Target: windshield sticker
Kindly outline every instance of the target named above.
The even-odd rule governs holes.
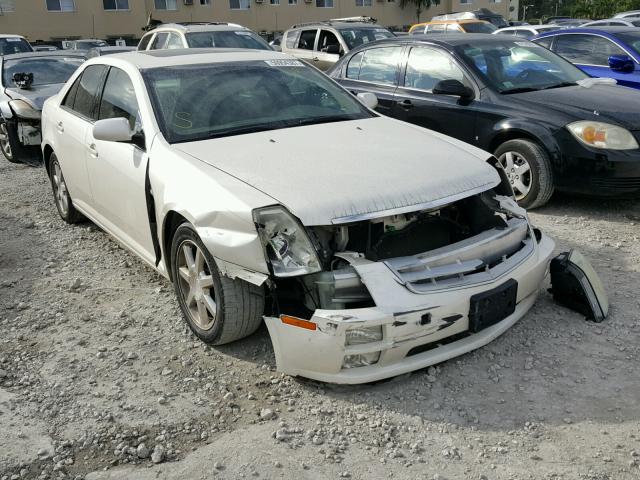
[[[10,42],[22,42],[22,39],[20,38],[5,38],[5,41]]]
[[[246,36],[252,36],[252,34],[251,32],[243,31],[235,31],[233,32],[237,35]]]
[[[515,44],[521,47],[531,47],[535,46],[537,47],[540,46],[532,42],[528,42],[516,41]]]
[[[282,59],[283,60],[277,59],[279,60],[265,60],[265,63],[273,67],[302,67],[303,63],[302,62],[298,60]]]
[[[502,83],[504,87],[511,88],[513,87],[513,83],[509,81],[506,81]]]

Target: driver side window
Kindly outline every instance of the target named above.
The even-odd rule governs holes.
[[[417,47],[410,50],[405,77],[405,87],[418,89],[427,91],[431,91],[438,82],[444,80],[457,80],[469,87],[470,83],[465,77],[464,73],[451,57],[445,53],[429,48]]]
[[[320,35],[318,46],[318,50],[322,52],[327,52],[331,49],[335,49],[337,46],[338,52],[340,48],[340,44],[338,39],[334,33],[330,31],[322,29]],[[337,51],[333,52],[328,53],[337,53]]]
[[[112,67],[109,72],[104,88],[100,105],[98,119],[123,118],[128,120],[131,130],[136,130],[136,124],[139,120],[138,105],[133,85],[128,75],[123,71],[117,68]]]

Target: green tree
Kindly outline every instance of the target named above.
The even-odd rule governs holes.
[[[441,0],[400,0],[400,7],[405,8],[411,6],[415,8],[416,12],[417,21],[420,22],[420,17],[423,12],[428,9],[433,5],[439,5]]]

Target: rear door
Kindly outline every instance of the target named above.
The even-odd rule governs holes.
[[[310,28],[308,29],[302,29],[296,43],[295,47],[291,53],[302,60],[307,62],[313,66],[316,62],[312,61],[316,55],[315,47],[319,29],[315,28]]]
[[[627,52],[611,40],[603,36],[591,34],[560,34],[555,36],[555,40],[552,46],[552,50],[559,55],[573,63],[591,76],[614,78],[622,85],[634,86],[635,82],[633,78],[634,74],[610,70],[608,63],[609,57],[613,55],[625,55],[629,56]],[[636,62],[636,73],[638,70],[638,65]]]
[[[68,189],[75,203],[86,210],[91,210],[92,193],[88,177],[86,139],[88,132],[96,118],[99,92],[107,70],[105,65],[92,65],[83,70],[82,74],[71,87],[58,110],[58,116],[55,120],[56,153],[64,175]]]
[[[354,95],[364,92],[374,93],[378,98],[378,104],[377,111],[386,115],[392,115],[395,92],[398,86],[401,55],[404,48],[402,45],[370,48],[362,51],[350,58],[343,74],[342,85]]]
[[[416,46],[411,46],[406,56],[406,66],[401,73],[400,85],[394,95],[394,103],[391,115],[396,118],[455,137],[468,143],[475,144],[475,113],[472,105],[461,101],[459,97],[433,94],[433,88],[439,81],[455,79],[472,88],[472,83],[457,62],[449,53],[434,47]]]

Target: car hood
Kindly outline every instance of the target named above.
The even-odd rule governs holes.
[[[15,87],[6,88],[5,91],[6,95],[15,100],[19,99],[27,102],[34,108],[38,110],[42,110],[44,102],[50,97],[58,93],[65,83],[55,84],[33,86],[28,89],[22,89]]]
[[[517,99],[537,104],[569,118],[568,121],[579,120],[594,120],[618,124],[632,130],[640,129],[640,115],[638,115],[638,105],[640,105],[640,91],[625,87],[613,85],[594,85],[589,88],[574,86],[531,92],[522,93],[513,95]]]
[[[339,223],[386,214],[407,212],[439,206],[494,187],[500,180],[497,171],[486,162],[490,154],[446,136],[385,117],[306,126],[172,145],[176,149],[215,167],[265,193],[287,208],[307,226]]]

